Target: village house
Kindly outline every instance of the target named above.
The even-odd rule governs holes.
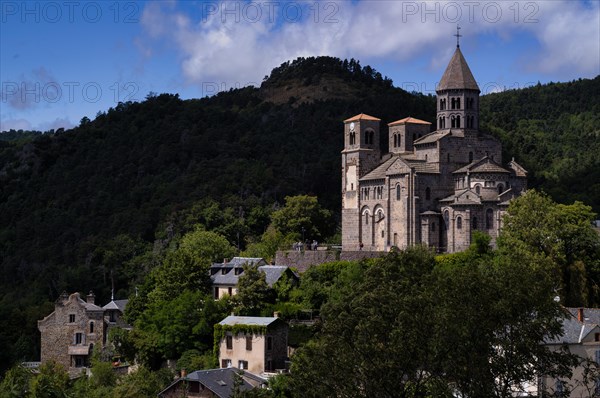
[[[567,315],[563,322],[563,333],[555,339],[544,342],[552,350],[559,350],[566,347],[573,354],[577,355],[580,359],[580,364],[573,369],[573,373],[571,379],[556,379],[545,376],[541,376],[539,380],[539,387],[540,391],[562,397],[600,397],[600,309],[594,308],[566,308]],[[587,373],[586,368],[592,372]],[[571,391],[567,396],[566,391]]]
[[[247,371],[242,371],[233,367],[228,368],[194,371],[188,375],[184,374],[178,379],[158,394],[158,398],[178,398],[182,397],[191,398],[230,398],[234,391],[234,386],[237,384],[239,391],[247,391],[257,388],[265,388],[267,380],[259,376],[253,374]],[[235,380],[237,374],[238,381]]]
[[[258,375],[267,375],[286,369],[288,346],[288,324],[278,317],[260,317],[238,316],[231,315],[224,319],[215,326],[215,335],[220,337],[218,345],[219,353],[218,357],[221,368],[237,367],[242,370],[246,370]]]
[[[244,274],[243,265],[258,266],[259,271],[265,273],[266,282],[269,287],[273,287],[281,278],[285,276],[297,283],[299,279],[298,275],[285,265],[268,265],[264,259],[260,258],[256,258],[234,257],[232,260],[221,263],[213,263],[210,268],[211,278],[213,289],[213,298],[218,299],[226,295],[232,296],[237,294],[237,286],[240,276]]]
[[[41,363],[52,360],[62,365],[67,369],[71,371],[89,366],[90,360],[95,348],[100,348],[106,345],[109,330],[113,327],[131,328],[122,317],[127,300],[113,300],[104,307],[100,307],[95,304],[95,296],[92,291],[86,296],[86,300],[82,300],[79,293],[68,294],[64,291],[55,303],[55,310],[43,319],[38,321],[38,326],[41,336]]]

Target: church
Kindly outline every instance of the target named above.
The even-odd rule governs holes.
[[[406,117],[388,124],[389,153],[382,155],[380,145],[380,119],[363,113],[344,120],[344,148],[342,152],[342,251],[388,251],[394,247],[401,249],[414,245],[425,245],[439,252],[453,253],[467,249],[476,230],[490,234],[493,244],[502,226],[502,218],[511,199],[521,194],[527,187],[527,171],[513,160],[503,165],[501,144],[499,140],[479,130],[479,88],[457,42],[457,47],[437,87],[437,130],[432,128],[431,123],[410,117]]]

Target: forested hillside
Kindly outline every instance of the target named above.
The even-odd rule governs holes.
[[[370,67],[361,67],[358,62],[325,57],[294,60],[274,69],[261,88],[235,89],[209,98],[185,101],[172,94],[150,95],[141,103],[122,103],[90,119],[84,118],[76,129],[45,134],[12,132],[0,134],[0,319],[4,326],[0,331],[0,350],[0,373],[18,359],[35,359],[38,354],[36,322],[52,310],[52,302],[63,290],[86,292],[93,289],[100,303],[108,302],[112,281],[119,299],[129,296],[156,264],[157,254],[199,224],[207,230],[218,232],[240,251],[260,239],[268,224],[270,213],[282,206],[287,195],[311,194],[339,220],[340,194],[340,152],[343,146],[342,123],[345,118],[363,112],[383,119],[382,135],[387,134],[386,123],[408,116],[435,121],[435,97],[406,93]],[[505,152],[530,170],[531,184],[547,191],[559,202],[580,199],[600,211],[599,116],[600,77],[593,80],[548,85],[490,95],[482,98],[482,118],[486,128],[504,140]]]

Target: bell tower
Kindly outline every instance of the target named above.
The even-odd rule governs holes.
[[[439,83],[436,91],[437,95],[437,130],[454,129],[461,130],[465,132],[472,131],[477,131],[479,127],[479,98],[480,90],[460,49],[459,42],[460,35],[459,33],[460,27],[457,27],[457,47]]]
[[[360,178],[375,168],[379,164],[381,157],[380,142],[380,119],[362,113],[344,121],[344,149],[342,153],[342,242],[343,250],[359,250],[359,233],[360,189]]]

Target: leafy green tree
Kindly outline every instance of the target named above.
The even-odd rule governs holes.
[[[286,205],[283,208],[272,213],[271,218],[273,226],[285,236],[292,235],[296,240],[301,239],[315,239],[319,241],[334,234],[331,212],[320,207],[316,196],[300,195],[298,196],[289,196],[285,198]]]
[[[273,304],[275,299],[275,291],[267,285],[265,274],[259,270],[257,265],[252,265],[244,264],[243,268],[244,272],[240,277],[238,281],[238,289],[237,294],[233,298],[236,304],[236,310],[239,314],[244,315],[256,316],[260,315],[261,311],[267,303]]]
[[[529,190],[525,194],[511,202],[507,214],[504,218],[502,233],[498,240],[499,250],[507,256],[511,256],[515,260],[521,258],[543,261],[556,272],[559,283],[559,292],[564,303],[569,306],[583,306],[600,303],[600,293],[597,286],[600,281],[600,236],[593,228],[591,223],[596,218],[590,207],[577,202],[571,205],[556,204],[551,198],[534,190]]]
[[[348,266],[339,276],[329,292],[327,301],[322,307],[322,326],[316,337],[297,351],[292,366],[291,385],[294,396],[311,397],[323,396],[386,397],[464,396],[469,397],[513,397],[521,383],[533,380],[540,374],[556,377],[569,377],[575,358],[567,352],[552,352],[540,342],[561,334],[562,308],[554,299],[552,274],[538,264],[515,262],[510,257],[494,256],[477,249],[461,262],[435,266],[433,255],[423,248],[414,248],[378,259]]]
[[[153,290],[148,293],[149,302],[167,300],[179,292],[186,290],[209,293],[211,285],[209,269],[212,262],[219,261],[224,258],[231,257],[235,254],[235,249],[221,236],[213,232],[198,230],[185,235],[182,239],[178,248],[167,254],[163,264],[153,271],[156,283]]]
[[[33,375],[30,370],[19,365],[17,365],[8,370],[0,383],[0,396],[7,398],[20,398],[25,396],[31,379]]]
[[[48,361],[41,365],[39,374],[35,377],[31,379],[30,386],[30,396],[33,398],[67,398],[67,393],[69,380],[69,376],[63,366],[52,361]]]
[[[115,387],[112,398],[143,398],[154,397],[171,383],[173,379],[172,373],[166,369],[162,369],[156,372],[152,372],[145,367],[140,367],[138,370],[124,377],[121,382]]]

